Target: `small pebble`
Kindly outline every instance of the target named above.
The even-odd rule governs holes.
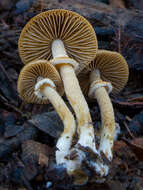
[[[52,182],[48,181],[46,184],[46,188],[50,188],[52,186]]]

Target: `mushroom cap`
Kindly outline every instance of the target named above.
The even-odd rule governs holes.
[[[38,77],[48,78],[52,80],[54,83],[56,87],[57,92],[62,96],[64,92],[63,84],[59,74],[55,67],[46,60],[39,60],[31,62],[29,64],[25,65],[21,71],[19,76],[18,81],[17,87],[19,95],[25,102],[30,103],[43,104],[47,104],[49,103],[48,99],[41,99],[36,96],[34,92],[34,89],[37,82]]]
[[[129,72],[128,65],[126,61],[122,55],[116,52],[105,50],[98,50],[96,57],[90,64],[79,73],[78,77],[80,85],[82,90],[85,95],[88,95],[89,90],[90,86],[90,74],[94,69],[98,69],[100,72],[100,78],[104,81],[109,82],[111,83],[113,87],[112,94],[116,95],[116,94],[120,92],[121,90],[126,84],[128,80]]]
[[[95,58],[97,50],[97,40],[96,35],[93,28],[89,22],[85,18],[78,14],[74,12],[68,10],[60,9],[56,9],[54,10],[50,10],[39,14],[32,18],[26,25],[23,29],[20,36],[18,44],[19,52],[21,58],[24,63],[25,64],[38,59],[43,59],[50,60],[52,57],[52,50],[51,45],[54,40],[59,39],[64,43],[64,46],[69,57],[74,59],[80,64],[79,69],[81,70],[90,62]]]

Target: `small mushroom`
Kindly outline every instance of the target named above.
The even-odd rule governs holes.
[[[26,64],[30,61],[43,58],[49,60],[51,64],[55,65],[59,72],[63,81],[66,95],[75,112],[77,118],[78,126],[78,132],[81,139],[77,142],[85,147],[87,146],[91,148],[93,151],[97,152],[95,145],[94,131],[90,114],[88,106],[80,88],[76,75],[78,73],[95,58],[97,50],[97,42],[96,35],[93,28],[90,24],[85,18],[74,12],[67,10],[59,9],[44,12],[32,18],[27,24],[22,31],[19,40],[19,50],[20,56],[24,63]]]
[[[113,95],[119,93],[122,88],[124,87],[127,82],[129,73],[128,66],[124,58],[119,54],[120,53],[103,50],[98,50],[95,60],[90,63],[78,76],[79,82],[82,90],[84,94],[89,96],[91,98],[96,98],[100,108],[101,113],[102,127],[100,143],[99,148],[99,152],[103,152],[108,159],[110,161],[111,161],[113,156],[112,153],[113,144],[115,129],[115,122],[114,113],[111,101],[108,94],[112,91]],[[106,174],[104,171],[104,175],[107,175],[107,171]]]
[[[72,138],[75,132],[76,126],[74,118],[72,114],[64,102],[60,95],[64,94],[63,93],[63,85],[58,72],[57,71],[54,66],[47,61],[45,60],[37,60],[39,61],[35,61],[31,62],[25,66],[24,67],[21,71],[18,80],[18,91],[21,98],[26,102],[30,103],[45,104],[52,103],[52,104],[56,110],[64,124],[64,130],[56,145],[57,150],[56,153],[56,160],[57,164],[66,164],[66,166],[69,173],[70,167],[68,167],[68,161],[64,157],[70,153],[71,144],[72,142]]]

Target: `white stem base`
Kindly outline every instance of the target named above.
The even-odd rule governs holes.
[[[102,151],[107,157],[109,161],[111,161],[113,156],[112,150],[113,144],[111,144],[111,140],[107,138],[109,137],[106,136],[104,137],[102,137],[102,141],[100,141],[99,152],[101,152]]]
[[[57,164],[62,164],[67,163],[67,159],[65,159],[66,156],[70,154],[70,150],[72,139],[71,134],[63,134],[58,140],[56,146],[57,150],[56,151],[56,160]]]
[[[109,171],[109,167],[106,165],[97,160],[96,162],[91,161],[90,163],[89,161],[89,166],[93,168],[95,169],[93,170],[97,171],[95,172],[101,176],[99,177],[107,176]]]
[[[70,175],[74,175],[74,172],[79,169],[81,169],[81,164],[82,162],[85,158],[85,154],[81,151],[75,148],[74,148],[70,151],[72,152],[73,151],[77,151],[77,155],[75,159],[73,160],[68,160],[67,167],[67,171],[69,174]]]
[[[77,143],[78,144],[79,144],[84,147],[89,147],[93,152],[98,153],[97,149],[96,148],[95,143],[94,132],[92,128],[87,128],[87,125],[85,125],[81,127],[80,132],[80,137]]]

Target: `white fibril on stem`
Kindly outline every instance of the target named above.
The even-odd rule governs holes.
[[[37,82],[35,86],[35,93],[39,98],[48,99],[52,104],[56,110],[60,117],[63,122],[64,126],[64,130],[57,142],[56,147],[57,148],[56,153],[56,160],[57,164],[66,164],[67,169],[70,173],[70,171],[68,170],[73,169],[68,167],[68,164],[69,166],[67,159],[65,159],[65,155],[66,157],[70,152],[71,145],[73,136],[75,132],[76,128],[75,120],[72,114],[59,94],[57,93],[55,84],[54,84],[52,80],[46,78],[38,77]]]
[[[90,75],[90,81],[91,83],[89,92],[89,96],[95,97],[96,98],[99,105],[100,110],[101,114],[102,125],[100,141],[99,150],[100,153],[102,151],[111,162],[113,156],[112,152],[114,139],[115,127],[115,120],[113,108],[111,101],[108,94],[107,90],[110,92],[112,90],[112,86],[109,82],[105,82],[101,80],[100,75],[100,71],[97,69],[96,69],[92,71]]]
[[[55,66],[59,64],[62,64],[62,65],[58,67],[60,72],[61,77],[63,81],[66,95],[75,112],[78,124],[78,129],[79,139],[78,143],[85,147],[87,146],[91,148],[93,151],[97,153],[96,147],[95,146],[95,142],[94,129],[92,123],[92,122],[87,103],[83,95],[78,81],[74,70],[78,65],[79,64],[75,61],[71,61],[71,60],[67,55],[63,42],[59,39],[56,39],[52,44],[52,48],[53,62]],[[66,62],[61,62],[59,63],[59,59],[63,57],[63,59],[64,57]]]

